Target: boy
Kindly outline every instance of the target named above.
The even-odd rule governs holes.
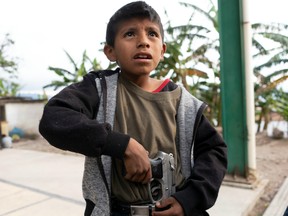
[[[62,149],[80,153],[86,155],[83,182],[83,195],[86,201],[85,215],[136,215],[135,211],[147,212],[140,215],[168,216],[175,215],[208,215],[205,210],[211,207],[215,203],[221,183],[225,174],[227,165],[226,152],[226,145],[204,116],[203,111],[206,105],[192,96],[182,87],[175,84],[169,80],[161,81],[150,77],[150,72],[154,70],[163,58],[166,49],[163,27],[159,16],[155,10],[144,2],[139,1],[128,4],[119,9],[111,18],[107,26],[106,41],[104,52],[109,60],[117,62],[119,68],[113,71],[109,70],[88,73],[81,82],[67,87],[58,94],[51,98],[45,107],[39,127],[40,132],[52,145]],[[151,167],[149,158],[154,158],[159,151],[170,153],[174,156],[174,163],[176,190],[170,197],[163,199],[156,203],[156,207],[152,209],[148,186],[152,177]]]

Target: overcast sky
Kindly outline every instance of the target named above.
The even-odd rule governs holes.
[[[101,47],[100,43],[105,40],[105,35],[106,25],[111,15],[122,6],[131,0],[105,0],[100,2],[95,0],[24,0],[0,0],[1,9],[0,16],[0,42],[2,42],[5,34],[9,33],[11,38],[15,43],[9,50],[8,54],[12,57],[17,57],[19,64],[19,78],[23,91],[39,91],[45,85],[58,77],[48,70],[48,66],[59,67],[69,69],[71,65],[63,50],[65,50],[76,60],[81,62],[82,53],[86,50],[89,57],[100,59],[104,67],[109,64],[103,53],[98,51]],[[288,0],[248,0],[250,5],[250,13],[251,23],[260,22],[264,23],[279,22],[288,24],[288,17],[287,12],[288,4]],[[167,19],[164,13],[164,9],[168,10],[169,19],[176,24],[185,24],[189,15],[187,9],[179,5],[179,1],[173,0],[162,1],[150,0],[145,1],[158,11],[164,24]],[[205,5],[206,0],[185,0],[198,5]]]

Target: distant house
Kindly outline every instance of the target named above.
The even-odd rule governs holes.
[[[0,97],[0,112],[1,130],[2,134],[8,135],[10,131],[16,128],[24,132],[24,134],[28,136],[31,135],[35,136],[40,135],[38,131],[39,120],[40,120],[46,100],[37,100],[29,98],[17,97]]]

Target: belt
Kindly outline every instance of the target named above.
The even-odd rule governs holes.
[[[132,216],[150,216],[152,215],[152,211],[155,209],[155,205],[153,204],[135,205],[124,204],[116,201],[114,201],[116,200],[112,201],[112,212],[118,213],[125,214]]]

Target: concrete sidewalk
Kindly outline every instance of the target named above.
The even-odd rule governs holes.
[[[76,216],[83,215],[85,205],[82,196],[81,186],[84,157],[73,156],[73,157],[64,155],[16,149],[4,149],[0,151],[0,216],[7,216],[60,216],[64,215],[71,216]]]
[[[84,156],[69,156],[65,155],[18,149],[4,149],[0,151],[0,216],[50,216],[54,215],[61,216],[78,216],[83,215],[85,205],[82,196],[81,186],[82,182],[82,175],[84,167]],[[255,203],[263,191],[264,185],[260,185],[255,189],[250,189],[223,185],[220,190],[219,197],[214,207],[209,210],[210,216],[245,216],[250,209]]]

